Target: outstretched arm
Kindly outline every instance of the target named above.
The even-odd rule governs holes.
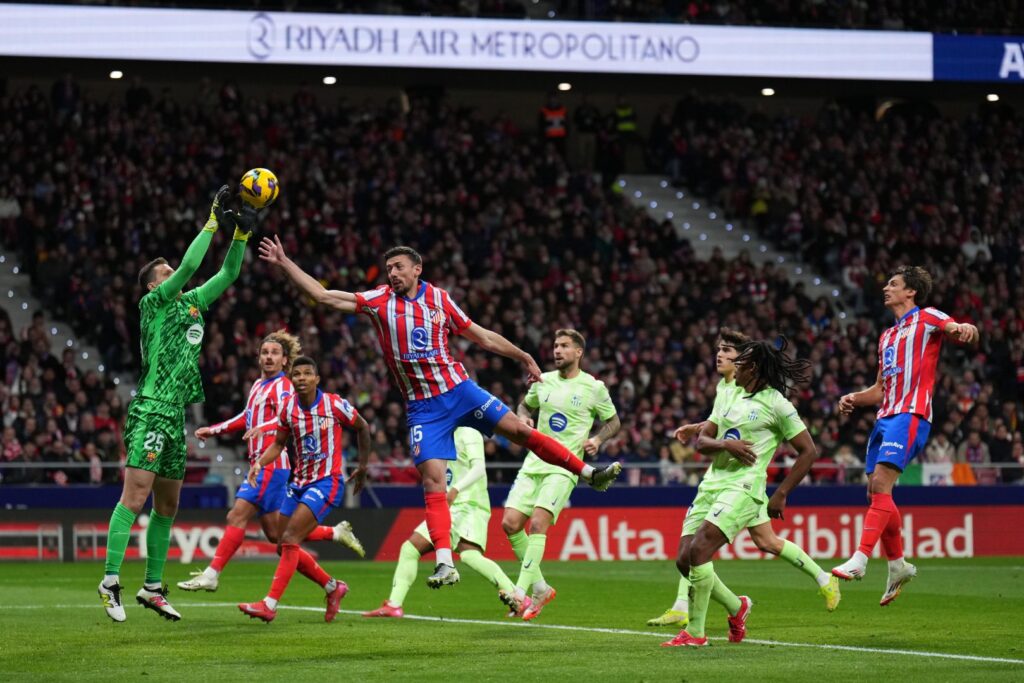
[[[486,329],[475,323],[471,323],[461,334],[483,348],[521,363],[526,368],[529,383],[542,381],[540,368],[531,356],[513,344],[501,335]]]
[[[233,240],[220,270],[204,284],[198,288],[202,300],[208,306],[223,294],[227,289],[239,276],[247,242],[251,233],[243,232],[236,228]]]
[[[216,195],[212,205],[209,217],[201,232],[196,236],[186,251],[179,266],[169,278],[156,288],[166,300],[174,298],[198,269],[212,241],[213,236],[219,226],[219,220],[222,213],[222,206],[227,200],[230,193],[227,185],[223,185]]]
[[[279,237],[275,235],[272,241],[269,237],[264,237],[259,246],[260,258],[281,268],[295,285],[304,293],[318,303],[330,306],[343,312],[352,313],[357,312],[357,300],[355,294],[339,290],[328,290],[317,280],[305,272],[286,255]]]

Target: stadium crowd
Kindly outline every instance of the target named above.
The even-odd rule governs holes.
[[[648,466],[630,473],[634,483],[695,482],[701,455],[671,438],[675,426],[707,416],[715,393],[714,341],[721,326],[765,338],[784,333],[814,365],[814,380],[794,397],[822,453],[816,482],[861,481],[863,450],[873,421],[867,410],[841,420],[835,413],[839,395],[874,381],[878,333],[891,323],[877,295],[889,267],[906,260],[924,263],[937,278],[932,304],[977,323],[985,336],[978,351],[945,348],[933,439],[923,460],[1024,464],[1021,416],[1024,358],[1020,230],[1020,143],[1019,126],[995,116],[922,122],[891,117],[878,123],[837,106],[826,107],[817,121],[761,118],[729,103],[684,100],[669,123],[669,139],[650,134],[646,147],[678,179],[715,198],[733,214],[755,221],[770,238],[789,240],[814,264],[849,278],[857,315],[844,327],[827,299],[812,300],[771,263],[758,263],[748,254],[699,260],[670,223],[657,223],[593,174],[571,169],[556,146],[505,116],[484,117],[476,109],[440,100],[415,100],[407,112],[394,100],[379,106],[324,105],[304,87],[288,98],[250,100],[233,84],[203,83],[193,99],[180,100],[136,82],[121,102],[89,98],[68,78],[47,93],[32,87],[0,99],[0,228],[5,248],[14,249],[45,307],[101,349],[108,371],[137,368],[137,269],[155,255],[179,260],[221,182],[257,165],[275,169],[285,190],[260,231],[279,234],[295,261],[330,287],[361,292],[381,281],[381,253],[395,243],[410,243],[425,256],[424,278],[449,290],[474,320],[507,336],[550,367],[552,331],[575,326],[589,339],[584,368],[607,383],[624,423],[618,438],[606,445],[600,457]],[[406,450],[403,403],[391,383],[366,319],[313,307],[251,253],[236,284],[208,313],[201,367],[208,400],[192,416],[195,424],[217,422],[240,411],[253,378],[259,338],[283,326],[300,335],[306,351],[320,360],[323,387],[352,399],[376,431],[371,473],[378,482],[414,483],[417,475]],[[54,462],[54,470],[17,470],[8,480],[96,481],[106,475],[60,470],[61,461],[118,458],[117,428],[125,408],[107,378],[77,370],[68,354],[56,361],[41,316],[21,332],[0,320],[4,367],[3,459]],[[452,346],[481,385],[515,407],[525,391],[521,368],[455,339]],[[487,441],[490,458],[513,463],[524,455],[509,442]],[[216,272],[226,245],[218,238],[195,282]],[[965,168],[958,156],[970,139],[985,142]],[[1021,470],[1011,467],[978,476],[1018,482]],[[491,478],[511,480],[513,470],[498,470]]]

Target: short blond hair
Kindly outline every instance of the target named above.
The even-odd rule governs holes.
[[[260,347],[266,343],[277,343],[282,347],[283,355],[288,359],[284,366],[284,371],[289,372],[292,361],[298,357],[302,351],[301,343],[298,337],[288,332],[284,329],[280,329],[268,334],[261,340]]]

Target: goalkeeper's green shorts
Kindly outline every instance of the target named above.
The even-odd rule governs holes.
[[[130,404],[124,428],[123,437],[127,453],[126,466],[154,472],[158,476],[179,481],[184,479],[186,462],[186,440],[184,423],[185,415],[183,406],[137,397]]]

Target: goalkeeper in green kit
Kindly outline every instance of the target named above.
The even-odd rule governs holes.
[[[139,302],[141,337],[141,375],[136,395],[129,407],[123,434],[127,454],[123,493],[111,516],[107,538],[105,576],[97,588],[107,615],[116,622],[126,621],[119,575],[134,521],[152,491],[153,504],[146,536],[147,556],[144,585],[136,596],[137,602],[170,620],[180,620],[180,614],[168,603],[161,578],[168,551],[172,523],[177,510],[186,464],[184,413],[187,405],[205,400],[198,363],[204,331],[204,312],[239,276],[246,244],[258,220],[258,211],[247,206],[238,214],[223,207],[230,194],[227,184],[217,192],[208,221],[190,245],[176,270],[160,257],[146,264],[139,273],[139,282],[146,293]],[[219,227],[234,229],[234,235],[221,270],[203,285],[183,293],[182,289],[199,267]]]

